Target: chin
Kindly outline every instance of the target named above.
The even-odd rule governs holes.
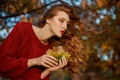
[[[57,37],[61,38],[63,36],[61,35],[57,35]]]
[[[63,36],[56,36],[60,38]]]
[[[55,36],[59,38],[61,38],[63,35],[60,33],[56,33]]]

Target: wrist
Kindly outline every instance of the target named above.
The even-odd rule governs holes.
[[[45,69],[45,72],[49,73],[47,74],[51,73],[51,70],[50,69]]]
[[[48,69],[46,69],[47,72],[51,72],[50,71],[49,67]]]
[[[36,65],[35,60],[36,59],[28,59],[28,67],[31,67]]]

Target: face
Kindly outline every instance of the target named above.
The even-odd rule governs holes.
[[[56,15],[56,17],[55,15],[52,19],[48,19],[47,21],[49,24],[50,31],[54,34],[52,35],[55,36],[62,37],[62,36],[65,32],[67,28],[67,26],[69,22],[69,16],[66,12],[62,11],[58,11]]]

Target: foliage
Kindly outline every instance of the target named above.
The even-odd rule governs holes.
[[[70,58],[70,54],[67,52],[65,52],[63,48],[61,47],[63,46],[59,46],[57,47],[53,47],[52,51],[51,49],[48,49],[46,53],[49,55],[53,56],[54,57],[58,60],[62,59],[63,55],[67,60]]]
[[[70,29],[76,34],[79,39],[78,40],[82,43],[80,47],[80,44],[78,47],[82,49],[83,48],[85,48],[85,51],[83,52],[85,56],[87,64],[87,66],[82,66],[82,69],[80,69],[81,73],[79,76],[80,76],[81,80],[118,80],[120,79],[119,74],[120,76],[120,67],[119,69],[120,63],[120,43],[119,45],[120,37],[120,1],[118,0],[68,0],[70,1],[64,0],[17,0],[2,0],[0,3],[0,34],[4,30],[9,33],[10,30],[17,22],[22,21],[29,21],[33,24],[37,25],[37,23],[39,20],[43,15],[45,10],[49,8],[49,6],[60,3],[64,3],[65,2],[71,5],[76,10],[78,14],[81,19],[79,22],[80,23],[76,23],[73,25],[76,30]],[[75,37],[73,37],[72,39],[74,43],[75,42],[77,41]],[[5,39],[4,38],[0,36],[0,40],[2,41]],[[85,47],[82,45],[83,44],[85,44]],[[78,33],[76,32],[80,32],[80,34]]]

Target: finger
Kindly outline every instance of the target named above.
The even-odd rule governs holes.
[[[50,55],[46,55],[46,57],[50,58],[55,61],[58,62],[58,60],[54,57]]]
[[[63,68],[63,64],[61,58],[59,61],[59,68]]]
[[[57,66],[56,67],[52,67],[48,68],[50,72],[51,71],[55,71],[59,69],[61,67]]]
[[[64,55],[62,58],[62,64],[64,67],[65,62],[64,59]]]
[[[59,66],[62,66],[62,62],[60,58],[59,62]]]
[[[50,66],[51,67],[57,66],[49,61],[45,60],[44,63]]]
[[[58,62],[55,61],[49,58],[46,58],[45,60],[54,65],[58,65]]]
[[[65,57],[66,56],[61,57],[63,58],[63,63],[65,67],[67,65],[67,61]]]
[[[45,67],[49,68],[50,66],[44,63],[42,65]]]

